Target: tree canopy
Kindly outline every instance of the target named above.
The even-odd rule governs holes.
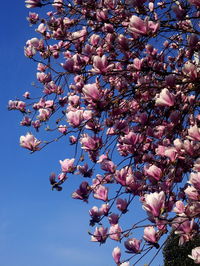
[[[64,184],[70,176],[75,174],[83,177],[80,186],[72,194],[72,198],[87,202],[93,197],[98,204],[89,210],[90,225],[96,227],[90,233],[92,242],[105,243],[108,237],[124,247],[127,254],[121,259],[122,248],[116,246],[112,253],[116,265],[128,266],[131,261],[135,266],[146,253],[155,248],[155,255],[163,247],[159,243],[169,231],[175,232],[180,246],[190,241],[199,234],[200,192],[200,85],[199,80],[200,74],[199,53],[200,49],[199,30],[200,0],[172,0],[160,2],[152,0],[25,0],[26,7],[35,10],[30,12],[27,19],[35,31],[33,37],[27,41],[24,50],[25,56],[36,63],[36,80],[33,90],[24,92],[22,100],[17,99],[9,101],[9,110],[19,110],[22,114],[21,126],[28,127],[26,135],[20,137],[20,145],[32,152],[37,152],[62,138],[66,138],[74,148],[74,154],[69,154],[68,158],[60,158],[61,172],[50,174],[50,182],[53,189],[61,191]],[[134,212],[136,200],[144,210],[145,217],[137,215],[132,219],[126,219],[128,213]],[[188,260],[200,263],[200,253],[196,248]],[[47,139],[42,139],[41,131],[46,131]],[[140,237],[135,237],[136,230],[140,233]],[[154,256],[149,264],[153,262]]]

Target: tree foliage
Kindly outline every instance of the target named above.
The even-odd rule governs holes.
[[[34,92],[24,92],[24,100],[9,100],[9,110],[19,110],[23,115],[21,125],[29,128],[28,133],[20,138],[20,145],[34,153],[62,138],[66,138],[74,148],[74,154],[60,160],[61,170],[59,174],[51,173],[50,180],[53,189],[62,190],[63,183],[73,174],[81,176],[83,180],[77,190],[72,193],[72,197],[86,202],[92,197],[102,203],[90,208],[90,226],[96,226],[91,235],[91,241],[103,243],[109,238],[124,245],[128,255],[122,260],[120,247],[113,249],[113,258],[117,265],[128,265],[131,259],[136,266],[140,257],[152,249],[159,249],[159,243],[163,236],[171,230],[177,234],[181,245],[193,239],[199,233],[200,193],[200,119],[199,108],[200,88],[199,79],[200,75],[199,56],[200,43],[199,38],[200,0],[171,0],[161,2],[150,0],[66,0],[25,0],[27,8],[35,8],[38,12],[30,12],[28,18],[29,23],[35,30],[34,36],[26,42],[24,50],[26,56],[36,63],[37,69]],[[140,202],[146,216],[134,220],[126,219],[126,214],[133,211],[136,200]],[[47,131],[49,138],[40,140],[43,129]],[[198,262],[198,250],[192,255],[194,262]],[[139,240],[134,234],[138,229],[141,235]]]
[[[174,234],[171,234],[168,238],[166,242],[165,246],[163,249],[164,262],[164,266],[194,266],[195,264],[193,260],[190,260],[192,259],[188,257],[188,254],[190,254],[193,248],[200,246],[200,236],[195,237],[195,238],[188,242],[184,243],[184,245],[180,246],[178,244],[179,240],[179,236]]]

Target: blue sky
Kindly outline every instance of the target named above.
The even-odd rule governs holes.
[[[79,183],[78,177],[71,177],[64,187],[63,192],[59,193],[50,189],[48,178],[50,171],[59,171],[59,165],[58,161],[69,157],[70,148],[63,139],[60,144],[53,144],[46,149],[34,154],[30,154],[25,150],[19,147],[19,136],[26,134],[26,129],[19,126],[21,115],[17,112],[8,112],[6,107],[9,99],[21,98],[22,93],[31,88],[31,83],[35,78],[35,70],[34,65],[23,55],[23,48],[26,41],[34,36],[33,32],[30,28],[26,19],[29,10],[25,9],[24,1],[9,0],[11,1],[2,1],[1,6],[2,11],[0,16],[1,24],[0,30],[1,42],[1,72],[0,70],[1,82],[0,112],[1,120],[1,162],[0,207],[0,266],[87,266],[110,266],[114,265],[111,255],[111,251],[118,244],[111,240],[108,244],[100,246],[95,243],[91,243],[89,235],[87,234],[89,217],[88,214],[89,206],[78,201],[73,200],[69,197]],[[159,265],[162,261],[160,256],[153,266]]]

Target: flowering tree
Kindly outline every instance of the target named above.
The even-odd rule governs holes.
[[[20,145],[32,152],[40,151],[49,144],[62,138],[67,138],[74,147],[74,156],[60,160],[61,172],[57,175],[53,173],[50,177],[52,188],[60,191],[63,184],[71,174],[79,174],[84,180],[72,194],[73,198],[88,202],[92,196],[101,203],[89,210],[91,226],[97,226],[90,234],[92,241],[103,243],[109,238],[123,244],[128,255],[122,258],[120,247],[115,247],[112,253],[116,265],[128,266],[131,260],[135,265],[150,249],[155,249],[155,255],[163,247],[158,244],[168,231],[173,231],[178,235],[180,245],[193,239],[199,232],[200,198],[200,119],[199,109],[200,89],[199,79],[200,75],[199,56],[200,42],[198,37],[199,31],[200,0],[171,0],[160,2],[152,0],[53,0],[25,0],[26,8],[38,8],[39,13],[29,12],[28,21],[36,31],[31,39],[27,41],[24,51],[26,56],[37,64],[37,98],[29,92],[23,93],[24,100],[9,100],[9,110],[18,110],[24,115],[20,125],[30,128],[28,133],[20,138]],[[125,220],[126,227],[120,225],[128,213],[134,210],[135,201],[139,201],[146,214],[145,218],[133,220]],[[200,253],[197,247],[189,257],[196,263],[200,263]],[[41,140],[35,136],[45,129],[49,134],[49,139]],[[139,240],[134,234],[138,229],[141,233]]]

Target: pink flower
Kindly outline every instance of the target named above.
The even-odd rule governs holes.
[[[33,8],[42,6],[41,1],[39,0],[26,0],[25,3],[26,3],[26,7],[29,8]]]
[[[200,190],[200,172],[196,173],[192,173],[190,174],[190,178],[188,183],[192,184],[196,189]]]
[[[66,114],[67,120],[70,125],[74,127],[78,127],[82,122],[84,120],[83,115],[83,110],[73,110],[75,111],[70,111]]]
[[[199,200],[200,199],[200,195],[196,189],[192,186],[188,186],[184,191],[190,199],[195,200]]]
[[[156,101],[155,105],[158,106],[169,106],[169,107],[174,105],[175,99],[174,95],[170,93],[168,89],[167,88],[163,88],[165,89],[162,89],[161,93],[156,95]]]
[[[102,143],[102,139],[98,137],[94,136],[95,137],[91,137],[87,134],[85,134],[80,138],[80,142],[82,145],[82,149],[86,150],[87,151],[95,151],[99,149],[100,147],[101,149]]]
[[[76,191],[72,193],[72,198],[77,199],[83,200],[87,202],[87,200],[89,196],[90,191],[90,187],[88,183],[89,182],[82,182],[79,187]]]
[[[91,238],[91,241],[96,242],[104,243],[106,240],[108,236],[107,233],[107,228],[104,228],[102,225],[101,227],[97,227],[96,226],[95,231]]]
[[[119,264],[120,262],[121,255],[121,251],[119,247],[115,247],[113,250],[112,255],[114,260],[116,264]]]
[[[161,214],[165,205],[165,195],[163,191],[159,192],[156,192],[148,194],[145,194],[145,199],[143,204],[143,208],[154,216],[157,217]]]
[[[36,13],[29,12],[29,17],[28,15],[27,19],[31,24],[36,24],[39,19],[39,15]]]
[[[139,253],[140,251],[140,245],[142,241],[143,240],[137,240],[136,238],[133,238],[126,240],[124,244],[127,250],[131,253]]]
[[[98,185],[100,186],[96,186],[98,187],[94,189],[94,198],[99,199],[105,201],[109,200],[108,199],[108,188],[107,188],[102,185]]]
[[[26,136],[21,136],[20,139],[20,146],[22,146],[24,148],[28,149],[32,151],[35,151],[41,149],[38,146],[40,145],[41,141],[37,140],[31,133],[27,133]]]
[[[116,165],[110,160],[103,160],[101,164],[101,169],[110,173],[114,173],[116,169]]]
[[[145,168],[145,173],[151,177],[152,177],[156,180],[160,180],[162,176],[162,170],[158,167],[154,165],[152,165],[148,168]]]
[[[80,105],[80,97],[77,95],[70,95],[69,97],[68,95],[68,100],[69,104],[73,106],[74,107],[76,107]]]
[[[49,108],[43,108],[39,109],[39,115],[37,117],[40,121],[44,121],[43,122],[48,120],[52,112]]]
[[[123,263],[119,265],[121,266],[130,266],[130,263],[128,262],[123,262]]]
[[[102,57],[98,56],[94,56],[93,63],[93,67],[92,71],[98,74],[104,74],[106,73],[114,67],[114,65],[112,64],[109,65],[107,59],[107,58],[104,54]]]
[[[38,81],[42,83],[46,83],[51,81],[51,74],[49,73],[47,74],[43,72],[37,72],[36,76],[37,76]]]
[[[59,126],[58,127],[58,131],[65,135],[67,132],[67,126],[65,125],[61,125]]]
[[[189,134],[188,138],[191,138],[189,139],[200,141],[200,128],[196,127],[198,126],[196,125],[193,126],[188,129],[188,136]]]
[[[121,233],[122,231],[121,227],[117,224],[113,224],[113,226],[112,224],[109,230],[109,236],[112,240],[119,241],[120,241],[121,237]]]
[[[171,161],[172,162],[174,162],[176,160],[177,156],[177,150],[173,147],[168,147],[170,148],[166,148],[165,151],[165,156],[169,158]]]
[[[66,173],[73,173],[75,171],[76,167],[75,168],[74,163],[75,159],[74,158],[72,159],[66,159],[63,161],[60,160],[59,163],[60,161],[62,171]]]
[[[178,217],[174,219],[172,225],[173,229],[176,229],[175,234],[188,234],[188,235],[192,232],[196,225],[194,222],[194,219],[190,220],[189,219],[189,218],[182,217]]]
[[[124,186],[126,185],[126,180],[128,173],[128,167],[125,167],[120,170],[116,170],[115,174],[115,178],[117,182]]]
[[[82,91],[84,95],[86,100],[89,102],[98,101],[102,98],[102,94],[98,87],[96,83],[91,83],[93,84],[88,84],[84,86]]]
[[[194,80],[196,79],[198,75],[197,74],[197,67],[192,63],[188,61],[188,62],[185,63],[182,69],[182,72],[187,76],[190,78],[192,79],[190,80]]]
[[[200,172],[200,158],[196,158],[198,159],[194,162],[194,165],[193,170]]]
[[[100,218],[102,214],[102,212],[97,208],[99,207],[93,206],[89,211],[89,213],[92,218],[92,222],[99,222]]]
[[[105,203],[101,205],[100,212],[104,215],[108,215],[109,210],[110,208],[108,203]]]
[[[157,241],[157,235],[155,230],[153,226],[147,226],[149,227],[145,227],[144,231],[144,235],[143,238],[148,242],[152,243],[156,243]]]
[[[148,21],[147,17],[144,21],[138,17],[134,15],[130,18],[129,29],[129,31],[134,34],[135,34],[135,36],[141,35],[145,35],[154,33],[158,31],[160,25],[158,24],[160,23],[155,23],[152,21]]]
[[[185,207],[183,202],[179,200],[180,201],[176,201],[175,206],[173,210],[175,212],[178,214],[183,214],[185,211]]]
[[[100,36],[96,34],[93,34],[90,38],[90,42],[92,46],[94,46],[98,45],[98,44],[100,40]]]
[[[124,199],[118,198],[116,202],[117,209],[124,213],[127,211],[127,206],[128,204],[126,199]]]
[[[195,247],[197,248],[192,249],[192,254],[190,255],[187,256],[195,261],[194,262],[194,263],[199,264],[200,264],[200,247]]]

